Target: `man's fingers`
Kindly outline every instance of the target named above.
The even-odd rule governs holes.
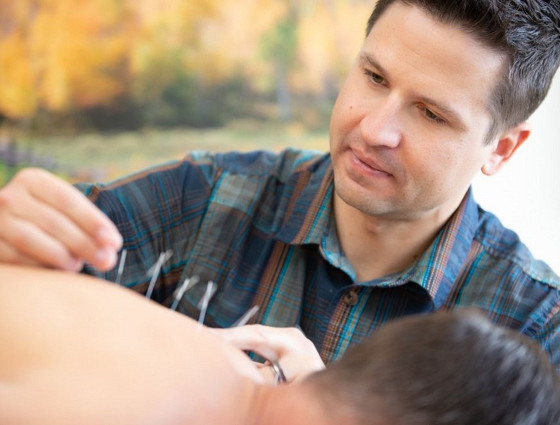
[[[324,364],[314,345],[298,328],[278,328],[260,325],[248,325],[240,327],[225,329],[215,329],[211,331],[229,343],[242,350],[255,352],[271,362],[276,362],[282,369],[288,382],[295,381],[324,368]],[[262,369],[261,373],[265,378],[273,369],[269,366],[269,371]]]
[[[13,218],[9,226],[3,230],[4,241],[1,242],[4,247],[3,252],[5,256],[2,257],[6,262],[17,263],[33,261],[43,265],[71,271],[79,270],[83,264],[75,257],[70,254],[65,246],[57,240],[28,222],[17,218]]]
[[[273,332],[264,330],[262,325],[247,325],[244,326],[226,329],[217,329],[212,331],[217,333],[228,342],[242,350],[254,352],[270,360],[276,360],[285,349],[285,344],[278,340],[285,340],[283,336],[276,335],[276,337],[272,337]]]
[[[107,270],[114,267],[117,260],[116,249],[111,246],[104,246],[99,244],[99,240],[94,239],[74,222],[66,216],[44,204],[40,204],[37,208],[41,210],[42,221],[39,223],[39,227],[47,234],[62,244],[68,252],[70,256],[84,260],[95,267],[101,270]]]
[[[101,270],[109,270],[115,266],[117,259],[117,252],[122,245],[122,239],[114,224],[93,204],[75,188],[66,182],[43,170],[37,169],[27,169],[18,173],[10,183],[0,191],[0,238],[21,256],[29,258],[44,265],[69,270],[77,270],[84,261]],[[0,260],[7,261],[1,255]],[[6,255],[10,255],[6,249]]]
[[[271,384],[277,383],[276,382],[276,376],[272,368],[270,363],[259,363],[255,362],[255,364],[260,374],[266,383]]]
[[[85,232],[101,246],[108,246],[112,248],[116,251],[120,249],[122,245],[122,239],[115,225],[77,189],[65,182],[49,173],[42,170],[29,170],[29,172],[42,174],[41,179],[45,181],[45,186],[49,188],[48,193],[40,187],[36,185],[30,185],[30,194],[40,201],[49,205],[70,218],[76,225]],[[37,176],[31,176],[30,179],[37,179]],[[28,178],[25,174],[22,178]]]
[[[6,229],[3,233],[4,240],[11,244],[17,250],[37,258],[48,259],[47,265],[68,270],[74,269],[74,259],[83,259],[99,269],[111,269],[116,261],[116,253],[108,248],[100,246],[91,237],[75,224],[72,220],[49,205],[38,201],[27,193],[23,192],[19,196],[18,203],[13,209],[13,214],[9,217],[10,223],[3,223]],[[41,217],[36,225],[37,238],[43,238],[42,242],[33,243],[33,227],[25,228],[24,223],[32,224],[35,217]],[[22,227],[28,233],[16,231],[14,227]],[[49,244],[44,238],[49,236],[53,239]],[[54,251],[42,252],[47,247]],[[0,219],[0,224],[6,219]]]
[[[300,348],[304,350],[310,349],[314,349],[314,345],[301,331],[296,328],[279,328],[260,325],[248,325],[246,326],[217,330],[226,340],[241,349],[246,350],[254,351],[260,354],[259,350],[268,350],[280,355],[285,352]]]
[[[0,240],[0,258],[2,258],[4,263],[23,265],[31,266],[35,267],[43,265],[42,264],[32,259],[25,256],[14,249],[9,245]]]

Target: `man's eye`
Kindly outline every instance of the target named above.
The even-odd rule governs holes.
[[[420,107],[420,108],[424,113],[427,119],[434,122],[438,124],[444,124],[447,122],[434,113],[429,109],[425,107]]]
[[[382,85],[386,84],[385,83],[385,81],[383,77],[371,71],[367,70],[364,70],[365,74],[369,79],[369,80],[375,84]]]

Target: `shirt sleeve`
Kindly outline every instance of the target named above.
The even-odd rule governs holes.
[[[551,361],[558,372],[560,372],[560,289],[553,287],[549,287],[548,294],[537,303],[532,311],[519,331],[532,339],[540,345]]]
[[[535,338],[540,344],[548,355],[560,377],[560,296],[557,289],[555,297],[556,302],[550,312],[541,328],[535,333]]]
[[[119,282],[140,292],[145,292],[150,279],[149,270],[156,262],[161,253],[172,251],[174,255],[161,272],[163,276],[172,274],[173,269],[181,268],[182,253],[188,252],[196,234],[205,211],[217,172],[212,153],[194,152],[181,161],[174,161],[131,175],[108,184],[76,184],[78,188],[115,223],[123,238],[123,247],[126,251],[126,266]],[[116,280],[117,268],[104,273],[86,265],[83,272],[112,281]]]

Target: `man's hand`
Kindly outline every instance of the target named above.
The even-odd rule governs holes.
[[[44,170],[31,168],[20,171],[0,192],[0,262],[51,267],[71,271],[78,271],[82,268],[84,261],[103,271],[111,269],[116,264],[116,254],[122,244],[122,238],[113,223],[81,193],[73,186]]]
[[[233,345],[242,350],[254,352],[269,360],[278,362],[284,373],[288,383],[299,380],[316,371],[324,369],[325,366],[312,342],[297,328],[278,328],[259,325],[248,325],[240,327],[227,329],[213,329],[212,331]],[[274,375],[270,367],[263,367],[259,369],[268,382],[274,381]]]

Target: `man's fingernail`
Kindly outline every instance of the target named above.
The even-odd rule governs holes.
[[[84,265],[84,261],[74,258],[73,258],[67,263],[66,268],[66,270],[74,272],[80,272]]]
[[[119,250],[122,245],[122,236],[117,232],[111,232],[105,229],[101,229],[98,233],[98,240],[103,244],[107,244]]]
[[[98,264],[100,265],[107,266],[107,267],[114,266],[116,263],[117,258],[116,253],[114,250],[107,248],[103,248],[96,253],[96,259]]]

